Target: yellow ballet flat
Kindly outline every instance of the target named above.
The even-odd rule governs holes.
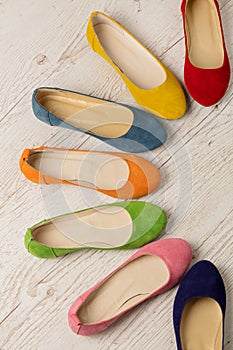
[[[169,119],[178,119],[184,115],[186,108],[186,102],[184,93],[182,88],[178,81],[171,71],[163,64],[145,47],[130,33],[119,23],[105,14],[100,12],[93,12],[90,17],[87,28],[87,38],[89,43],[93,50],[102,56],[117,71],[124,81],[135,100],[148,111],[162,118]]]

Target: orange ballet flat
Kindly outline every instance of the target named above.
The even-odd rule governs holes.
[[[56,148],[43,147],[32,149],[25,149],[22,154],[20,161],[20,168],[25,177],[34,182],[45,184],[68,184],[92,189],[98,191],[115,198],[128,199],[141,197],[157,189],[161,182],[161,178],[159,170],[150,162],[138,156],[124,153],[88,151]]]

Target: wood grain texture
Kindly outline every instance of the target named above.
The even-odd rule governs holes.
[[[131,255],[133,251],[85,251],[53,260],[39,260],[29,255],[23,247],[23,237],[25,229],[41,219],[99,204],[113,202],[111,198],[86,190],[63,186],[41,186],[28,182],[19,171],[18,162],[22,150],[27,147],[32,148],[42,145],[86,149],[113,150],[110,146],[80,133],[48,126],[35,119],[31,110],[31,95],[34,88],[44,85],[61,87],[123,102],[136,106],[126,87],[112,68],[89,48],[85,35],[85,29],[90,12],[98,9],[106,12],[121,22],[173,70],[182,82],[184,42],[180,11],[180,0],[171,0],[65,1],[26,1],[2,0],[0,4],[0,44],[1,56],[0,75],[1,79],[0,110],[1,159],[0,178],[1,190],[0,215],[0,350],[70,350],[74,349],[85,350],[176,350],[172,321],[172,309],[176,288],[140,306],[103,333],[87,338],[73,335],[67,324],[67,311],[75,298]],[[187,96],[188,106],[186,115],[178,121],[162,121],[168,131],[168,141],[164,147],[141,155],[160,167],[164,182],[159,190],[142,199],[161,205],[169,214],[169,224],[162,237],[180,237],[189,241],[194,251],[193,263],[201,259],[209,259],[216,263],[224,278],[228,300],[226,320],[225,350],[231,350],[233,346],[232,329],[233,322],[232,257],[232,178],[233,174],[232,159],[232,87],[230,87],[222,101],[217,106],[203,108]],[[228,0],[219,0],[229,55],[232,59],[232,18],[233,2]]]

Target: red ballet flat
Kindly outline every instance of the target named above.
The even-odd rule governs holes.
[[[230,76],[230,66],[224,40],[224,36],[219,6],[216,0],[183,0],[181,7],[184,28],[186,51],[184,69],[184,79],[186,87],[191,96],[200,104],[204,106],[210,106],[216,104],[224,95],[228,87]]]

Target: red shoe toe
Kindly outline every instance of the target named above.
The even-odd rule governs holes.
[[[188,59],[186,60],[185,64],[184,75],[184,79],[186,87],[190,95],[200,104],[204,106],[210,106],[215,104],[219,102],[224,95],[228,87],[230,79],[230,67],[229,60],[226,54],[224,63],[222,67],[217,69],[201,69],[196,67],[192,65]]]

